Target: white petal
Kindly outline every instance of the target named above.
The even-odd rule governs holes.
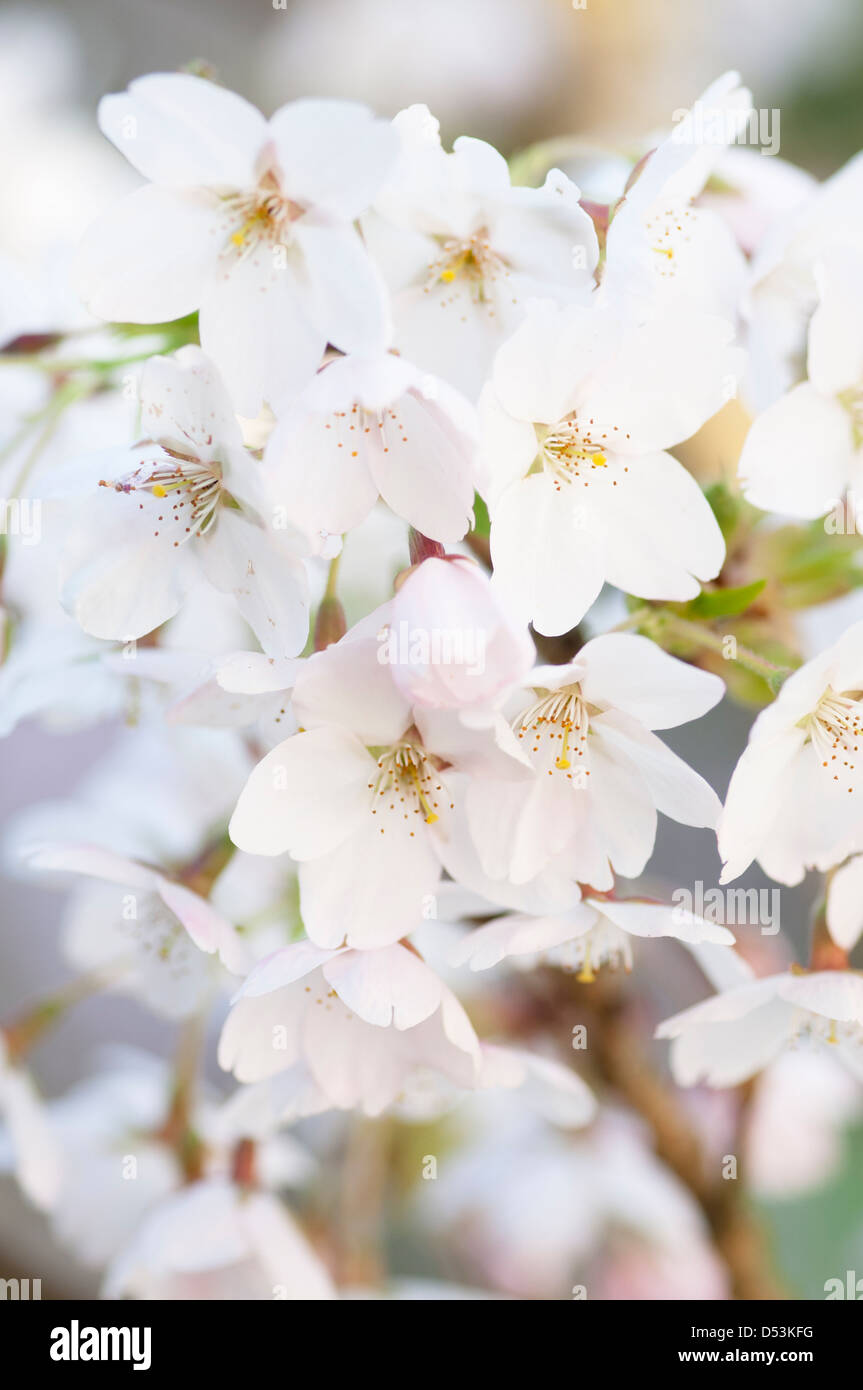
[[[171,357],[157,356],[149,359],[143,368],[139,389],[141,404],[141,430],[150,438],[187,453],[191,450],[201,459],[217,458],[226,450],[242,448],[242,434],[223,383],[213,364],[198,347],[189,344]]]
[[[216,213],[209,198],[148,185],[135,191],[105,211],[87,231],[78,250],[72,272],[76,288],[87,308],[96,316],[115,321],[156,323],[179,318],[199,308],[208,279],[215,269],[219,248],[215,234]]]
[[[837,402],[819,394],[811,384],[803,382],[757,417],[746,438],[738,467],[739,477],[747,500],[756,506],[799,518],[814,518],[825,514],[840,500],[849,481],[854,452],[851,419]]]
[[[637,634],[609,633],[589,641],[579,652],[579,660],[586,669],[579,679],[584,699],[602,707],[611,706],[636,719],[650,729],[669,728],[700,717],[717,704],[724,694],[724,684],[720,678],[673,657],[652,641]]]
[[[272,750],[255,768],[242,791],[228,829],[235,845],[252,853],[275,855],[288,851],[303,861],[328,852],[359,828],[369,816],[369,783],[374,780],[375,764],[364,748],[348,731],[330,726],[295,735]]]
[[[598,900],[586,899],[586,903],[629,934],[644,938],[671,937],[690,943],[706,942],[727,946],[733,945],[734,937],[730,931],[678,907],[631,900]]]
[[[367,1023],[384,1028],[392,1026],[399,1030],[412,1028],[433,1014],[440,1006],[444,987],[434,971],[414,953],[398,944],[380,950],[366,951],[347,951],[335,957],[324,968],[324,975],[346,1005]]]
[[[842,948],[849,951],[855,946],[863,930],[863,856],[856,856],[833,874],[829,884],[827,896],[827,922],[831,937]]]
[[[353,227],[306,226],[302,220],[296,224],[294,236],[304,261],[301,282],[303,313],[328,342],[346,353],[383,349],[390,335],[389,315],[384,283]]]
[[[220,591],[233,593],[239,609],[252,628],[266,654],[276,657],[296,655],[305,644],[308,633],[308,599],[306,571],[303,563],[278,544],[277,534],[253,523],[238,511],[222,506],[216,523],[199,541],[203,566],[209,579]]]
[[[556,490],[545,475],[533,475],[509,487],[503,495],[492,516],[491,543],[495,586],[515,614],[524,614],[541,633],[552,636],[566,632],[580,620],[599,593],[605,577],[605,539],[593,525],[585,525],[574,501]]]
[[[434,893],[440,874],[440,863],[432,845],[430,835],[419,817],[410,816],[410,821],[397,819],[399,813],[380,808],[374,816],[367,810],[363,825],[333,850],[301,865],[299,873],[302,917],[310,938],[322,947],[336,947],[346,940],[348,945],[364,950],[390,945],[409,933],[422,918],[423,908]]]
[[[389,122],[379,119],[364,105],[348,101],[306,99],[295,101],[279,109],[269,122],[286,193],[300,205],[314,207],[347,221],[353,221],[370,205],[394,163],[398,152],[398,140]]]
[[[267,124],[260,112],[239,96],[206,79],[189,74],[157,73],[134,80],[126,93],[104,96],[99,107],[100,128],[147,179],[170,186],[206,185],[226,189],[240,189],[255,182],[255,162],[267,136]]]
[[[293,708],[299,723],[308,729],[326,723],[342,725],[352,731],[365,745],[374,746],[394,743],[403,735],[410,722],[410,705],[392,679],[392,667],[388,664],[384,640],[356,638],[350,633],[347,638],[310,657],[297,678],[294,689]]]
[[[646,783],[658,810],[683,824],[714,829],[721,811],[721,803],[709,784],[651,732],[619,711],[611,710],[597,716],[591,722],[591,729],[615,758],[621,756],[632,763]]]
[[[283,398],[306,387],[319,367],[327,343],[325,328],[309,319],[309,304],[300,290],[292,261],[278,263],[265,245],[259,245],[238,260],[232,260],[208,286],[200,304],[199,328],[202,347],[217,365],[227,385],[236,409],[244,416],[256,417],[264,401],[276,407]]]
[[[717,576],[725,557],[725,545],[718,523],[701,489],[685,468],[668,454],[660,453],[629,458],[628,473],[619,478],[619,486],[605,489],[603,518],[607,527],[606,552],[606,577],[616,587],[643,597],[682,600],[695,596],[698,590],[696,579],[705,580]]]

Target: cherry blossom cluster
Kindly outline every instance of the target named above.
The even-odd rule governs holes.
[[[549,161],[528,184],[492,145],[463,135],[447,150],[425,105],[384,120],[352,101],[292,100],[269,118],[207,77],[151,74],[101,101],[98,125],[141,178],[97,218],[75,252],[62,295],[40,316],[10,276],[0,352],[4,508],[0,727],[104,728],[106,748],[68,800],[38,803],[16,817],[6,837],[6,867],[64,888],[63,942],[71,983],[0,1024],[1,1159],[80,1259],[101,1270],[109,1298],[325,1298],[399,1290],[326,1233],[326,1182],[346,1127],[471,1116],[457,1180],[424,1203],[420,1224],[482,1216],[478,1282],[511,1263],[530,1270],[537,1189],[517,1230],[484,1189],[496,1148],[549,1176],[555,1297],[607,1225],[623,1223],[667,1258],[704,1261],[706,1286],[736,1277],[711,1250],[682,1166],[663,1169],[632,1113],[651,1121],[614,1043],[621,974],[648,972],[638,1051],[656,1028],[676,1086],[725,1088],[815,1065],[800,1095],[863,1080],[863,977],[848,961],[863,928],[863,612],[854,609],[862,559],[849,509],[863,480],[863,165],[858,157],[826,183],[732,143],[750,127],[751,96],[731,72],[630,162],[615,199],[599,204]],[[675,905],[649,874],[660,817],[715,834],[727,884],[756,862],[779,885],[826,874],[808,959]],[[173,1060],[113,1046],[68,1095],[43,1103],[30,1068],[30,1050],[75,1000],[96,991],[132,997],[178,1039]],[[760,709],[724,800],[662,736],[715,710],[726,693]],[[729,469],[706,464],[741,418],[748,428]],[[327,1114],[332,1126],[316,1149],[302,1126]],[[651,953],[680,973],[661,991]],[[223,1084],[203,1078],[215,1052]]]

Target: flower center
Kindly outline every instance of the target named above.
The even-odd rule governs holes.
[[[691,223],[694,213],[688,204],[681,202],[652,209],[646,220],[645,224],[650,246],[655,258],[654,269],[660,278],[673,278],[677,272],[677,258],[684,244],[691,239]]]
[[[213,525],[222,493],[222,475],[220,465],[215,461],[202,461],[190,455],[182,455],[161,445],[158,455],[150,460],[142,460],[135,469],[115,480],[100,480],[100,486],[113,488],[116,492],[140,496],[139,509],[150,511],[157,523],[180,528],[180,533],[174,541],[175,547],[192,536],[205,534]],[[154,535],[159,536],[160,530],[156,529]]]
[[[231,229],[229,236],[229,249],[236,249],[241,256],[250,251],[262,242],[272,245],[287,245],[290,240],[292,224],[304,215],[304,209],[283,194],[274,176],[268,173],[253,191],[232,195],[225,200]]]
[[[481,229],[466,240],[455,238],[440,238],[441,255],[429,265],[429,280],[426,286],[427,293],[439,282],[449,285],[459,280],[467,283],[476,302],[484,302],[488,283],[500,275],[507,276],[509,271],[504,259],[491,248],[486,229]]]
[[[814,711],[801,722],[823,766],[836,782],[848,779],[848,793],[855,791],[856,763],[855,756],[859,750],[859,740],[863,731],[863,704],[859,693],[838,694],[828,687],[819,701]]]
[[[372,793],[371,808],[372,815],[396,816],[408,822],[412,816],[421,816],[426,825],[437,823],[442,805],[440,798],[446,795],[446,788],[439,776],[438,771],[426,751],[413,742],[406,740],[378,754],[377,763],[378,773],[376,779],[367,785]],[[386,825],[382,823],[380,830],[385,833]]]
[[[574,685],[555,692],[546,693],[514,722],[514,731],[520,740],[529,739],[528,750],[535,765],[547,771],[550,777],[556,771],[562,773],[570,781],[589,777],[587,746],[589,730],[589,709],[581,695],[580,686]]]
[[[535,426],[538,445],[538,458],[543,468],[551,477],[554,486],[559,492],[563,486],[579,482],[587,487],[594,469],[608,467],[609,434],[607,430],[599,430],[592,419],[580,422],[575,411],[552,427]],[[627,473],[630,469],[625,465],[622,472]],[[617,479],[612,479],[612,485],[617,487]],[[630,438],[627,432],[621,438]],[[613,433],[619,430],[615,425]]]
[[[593,983],[596,978],[596,973],[604,964],[613,969],[623,968],[627,973],[631,972],[633,961],[631,940],[628,935],[608,919],[600,916],[595,926],[585,933],[550,949],[546,954],[547,961],[568,973],[577,972],[576,977],[580,983]]]

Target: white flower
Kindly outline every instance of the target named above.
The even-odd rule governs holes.
[[[809,867],[826,869],[840,862],[852,848],[863,817],[858,753],[863,732],[863,622],[849,627],[837,643],[786,678],[774,703],[760,713],[752,727],[748,744],[734,769],[718,830],[719,851],[724,862],[722,883],[738,877],[755,858],[770,877],[789,885],[800,882]]]
[[[284,1073],[270,1099],[276,1113],[295,1114],[297,1094],[313,1092],[317,1103],[302,1108],[357,1108],[376,1116],[393,1103],[416,1072],[438,1072],[459,1088],[472,1088],[478,1083],[481,1064],[480,1044],[466,1014],[455,996],[414,952],[401,944],[370,951],[324,951],[307,941],[283,948],[257,966],[238,993],[219,1042],[219,1063],[243,1082],[256,1082]]]
[[[863,253],[863,155],[858,154],[790,211],[779,217],[758,248],[750,268],[750,288],[744,308],[748,324],[749,369],[743,387],[751,411],[763,410],[789,390],[801,376],[800,359],[805,356],[807,327],[818,300],[815,267],[837,247],[847,247]]]
[[[330,360],[299,399],[283,412],[268,442],[264,463],[269,489],[275,503],[283,506],[288,519],[304,531],[318,550],[330,535],[348,532],[366,518],[380,495],[394,511],[425,535],[449,545],[462,537],[471,522],[475,485],[476,425],[473,407],[451,387],[388,352]]]
[[[839,506],[849,489],[852,496],[863,488],[863,456],[860,431],[863,424],[863,248],[832,247],[814,268],[819,303],[810,321],[808,336],[808,380],[798,384],[756,418],[747,436],[739,461],[738,470],[746,499],[761,508],[800,518],[816,518]]]
[[[859,1078],[863,1079],[863,975],[849,971],[819,971],[811,973],[788,972],[752,981],[716,995],[664,1021],[657,1029],[657,1037],[673,1039],[670,1061],[675,1078],[680,1085],[694,1085],[700,1081],[715,1087],[734,1086],[755,1075],[789,1046],[805,1045],[829,1049]]]
[[[483,492],[489,503],[494,581],[513,611],[531,619],[540,632],[552,635],[567,631],[582,618],[606,582],[643,597],[687,600],[699,592],[699,582],[716,576],[724,559],[724,544],[717,522],[696,481],[665,449],[691,435],[722,404],[724,386],[735,371],[736,351],[728,346],[732,330],[723,320],[672,307],[649,319],[630,319],[612,308],[557,307],[547,303],[534,305],[527,319],[496,356],[493,379],[481,400]]]
[[[15,1175],[24,1193],[33,1204],[41,1209],[50,1209],[56,1200],[61,1181],[61,1156],[44,1109],[28,1072],[11,1060],[4,1031],[0,1028],[0,1116],[5,1122],[11,1147]]]
[[[612,216],[608,231],[601,293],[617,293],[624,291],[650,299],[676,300],[735,318],[744,287],[746,263],[725,223],[711,209],[693,206],[693,200],[701,192],[716,162],[745,126],[751,109],[751,96],[734,71],[716,80],[677,123],[670,134],[646,157]]]
[[[384,648],[395,684],[410,703],[421,707],[463,710],[494,701],[503,692],[526,677],[534,661],[535,649],[526,628],[515,626],[499,602],[492,585],[478,565],[461,557],[451,556],[443,559],[429,558],[409,572],[391,601]]]
[[[367,243],[393,293],[394,345],[420,367],[446,379],[473,398],[478,395],[496,349],[521,319],[528,299],[537,296],[585,300],[591,289],[599,249],[591,219],[579,206],[579,190],[558,170],[551,170],[542,188],[512,187],[505,159],[486,142],[466,137],[457,140],[451,155],[442,150],[438,123],[425,107],[417,104],[400,113],[393,122],[402,142],[401,162],[362,223]]]
[[[181,926],[201,952],[216,955],[227,970],[236,975],[245,975],[250,963],[248,954],[234,927],[199,894],[145,865],[93,844],[42,844],[23,852],[30,868],[79,874],[129,889],[129,893],[121,898],[121,915],[124,903],[129,909],[128,921],[139,932],[139,946],[151,951],[155,948],[163,957],[169,952]]]
[[[101,129],[150,182],[101,216],[84,238],[76,278],[86,305],[102,318],[149,323],[176,319],[199,309],[202,345],[218,364],[243,415],[255,416],[263,398],[275,406],[285,391],[301,387],[316,371],[328,342],[349,352],[386,338],[386,315],[381,285],[352,224],[374,198],[398,151],[393,130],[358,103],[302,99],[280,108],[269,122],[245,100],[207,80],[184,74],[155,74],[133,81],[127,93],[104,97],[98,110]]]
[[[734,944],[731,932],[681,909],[644,901],[587,898],[565,912],[540,917],[513,913],[495,919],[465,935],[453,954],[453,964],[468,964],[473,971],[488,969],[509,958],[524,969],[545,962],[577,973],[580,981],[593,982],[596,970],[606,964],[632,970],[632,938],[672,937],[685,942],[705,942],[721,945]]]
[[[373,613],[338,643],[308,659],[295,681],[292,706],[301,731],[275,747],[254,769],[239,799],[229,829],[235,845],[252,853],[274,855],[289,852],[299,863],[302,918],[309,936],[320,947],[335,947],[344,942],[364,949],[397,941],[419,921],[439,881],[446,843],[452,837],[455,790],[451,780],[460,770],[472,775],[527,776],[527,768],[512,754],[516,743],[501,716],[484,715],[475,729],[461,723],[455,711],[412,708],[395,683],[384,645],[388,608]]]
[[[110,1299],[129,1297],[148,1300],[249,1299],[328,1300],[336,1296],[329,1274],[281,1202],[269,1193],[245,1190],[223,1179],[210,1179],[192,1184],[163,1201],[145,1219],[129,1243],[112,1262],[106,1274],[103,1296]]]
[[[99,479],[101,487],[79,504],[63,561],[63,602],[85,630],[98,637],[127,640],[147,634],[178,612],[187,590],[202,574],[217,590],[230,593],[266,652],[279,656],[299,652],[307,636],[308,617],[305,568],[284,537],[265,523],[259,464],[244,450],[240,428],[217,373],[199,348],[185,347],[172,358],[155,357],[146,364],[141,381],[142,427],[150,436],[127,455],[113,458],[119,476]],[[98,456],[86,466],[105,468],[105,459]]]
[[[513,724],[522,753],[532,764],[533,776],[508,782],[485,777],[473,779],[466,793],[470,828],[487,874],[494,879],[508,878],[515,883],[527,882],[558,856],[574,879],[605,892],[612,887],[614,872],[633,877],[641,873],[653,848],[658,810],[684,824],[713,827],[721,808],[709,785],[650,731],[671,727],[704,714],[723,696],[722,680],[672,658],[645,637],[608,633],[589,642],[569,665],[537,668],[529,678],[533,696]]]

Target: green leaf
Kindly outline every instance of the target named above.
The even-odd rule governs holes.
[[[689,603],[684,610],[686,617],[713,619],[736,616],[744,612],[765,588],[766,579],[759,579],[747,585],[735,587],[704,591]]]
[[[485,503],[478,493],[475,493],[474,504],[474,515],[475,519],[473,529],[474,533],[484,537],[488,537],[490,533],[490,520],[488,510]]]

